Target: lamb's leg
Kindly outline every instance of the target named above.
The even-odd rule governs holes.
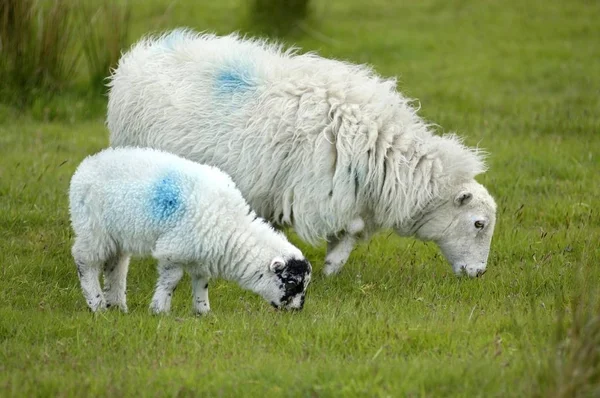
[[[158,267],[159,276],[154,295],[150,307],[151,311],[156,314],[163,313],[167,313],[170,311],[172,294],[183,275],[183,270],[179,265],[167,262],[160,261]]]
[[[201,315],[207,314],[210,310],[210,307],[208,293],[208,283],[209,279],[202,277],[198,275],[192,275],[193,301],[193,307],[196,314]]]
[[[112,257],[105,263],[104,270],[104,294],[106,301],[107,307],[115,306],[124,312],[128,311],[126,303],[126,281],[128,270],[130,256],[122,253],[119,253]]]
[[[80,239],[76,239],[72,249],[72,253],[76,266],[82,290],[88,306],[93,312],[106,309],[106,303],[100,285],[99,276],[101,267],[104,262],[100,260],[90,253],[88,246]]]
[[[325,261],[325,266],[323,271],[326,276],[338,273],[346,262],[350,255],[358,239],[358,235],[361,234],[365,226],[364,222],[361,218],[357,218],[348,225],[345,233],[338,238],[336,237],[329,237],[328,242],[327,253]]]

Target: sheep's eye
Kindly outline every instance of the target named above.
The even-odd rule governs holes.
[[[474,224],[475,228],[479,229],[483,229],[485,225],[483,221],[478,221],[480,220],[476,221],[475,222]]]

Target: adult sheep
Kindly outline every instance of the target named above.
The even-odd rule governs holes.
[[[496,204],[486,189],[473,179],[486,170],[480,151],[465,147],[455,135],[437,136],[417,114],[409,100],[396,91],[396,81],[379,77],[370,68],[288,50],[264,41],[243,39],[235,35],[219,36],[177,30],[156,38],[143,39],[121,58],[111,78],[107,122],[112,146],[134,145],[160,148],[199,162],[214,165],[229,173],[256,213],[277,224],[291,225],[302,239],[313,244],[324,238],[328,243],[324,272],[329,275],[338,272],[346,261],[357,240],[381,229],[391,228],[401,235],[436,241],[457,274],[464,272],[473,277],[485,272],[495,221]]]

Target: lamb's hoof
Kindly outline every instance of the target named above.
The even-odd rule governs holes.
[[[128,308],[126,304],[122,303],[120,304],[113,305],[116,307],[123,313],[128,313]]]
[[[196,310],[195,312],[194,310],[194,315],[198,317],[204,317],[210,314],[210,310],[206,310],[200,311]]]
[[[87,299],[86,303],[92,312],[97,313],[95,312],[105,311],[107,307],[105,297],[100,293],[94,297]]]
[[[118,308],[121,312],[126,313],[128,312],[128,308],[125,302],[115,302],[107,301],[106,308],[109,309],[114,308]]]
[[[89,302],[88,305],[90,309],[93,313],[106,311],[107,307],[105,302],[100,302],[96,303],[89,304]]]
[[[155,304],[154,302],[150,305],[149,310],[153,315],[158,315],[167,314],[169,313],[169,309],[163,308],[165,307],[159,306],[156,302]]]
[[[196,305],[194,309],[194,314],[197,316],[203,316],[207,315],[210,311],[210,308],[209,303],[203,300],[199,300],[196,304]]]

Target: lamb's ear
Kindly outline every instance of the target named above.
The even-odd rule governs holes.
[[[468,204],[472,199],[472,195],[471,193],[466,191],[463,191],[458,194],[454,200],[455,205],[458,207]]]
[[[285,263],[284,259],[280,257],[275,257],[272,261],[270,265],[270,270],[275,273],[282,271],[285,267]]]

